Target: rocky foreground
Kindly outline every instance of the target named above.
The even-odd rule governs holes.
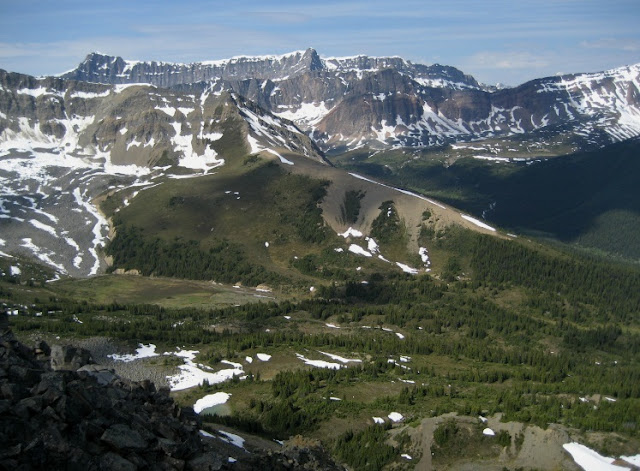
[[[214,432],[203,434],[200,419],[191,408],[180,408],[172,399],[167,388],[158,389],[149,381],[135,382],[121,378],[106,368],[93,364],[88,351],[71,347],[48,347],[43,341],[34,350],[17,341],[8,326],[6,316],[0,313],[0,469],[25,470],[35,469],[104,470],[181,470],[318,469],[341,470],[318,444],[308,444],[298,439],[286,444],[278,453],[237,448],[216,436]]]

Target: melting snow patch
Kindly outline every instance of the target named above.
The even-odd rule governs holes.
[[[15,266],[11,266],[10,268],[10,272],[11,276],[16,276],[21,274],[21,270],[19,267]]]
[[[606,400],[609,402],[615,402],[618,401],[614,398],[609,397],[605,397],[605,401]]]
[[[485,428],[482,433],[486,436],[495,436],[495,432],[490,428]]]
[[[251,152],[253,154],[260,153],[263,149],[263,148],[254,137],[249,134],[247,134],[247,139],[250,146]]]
[[[312,366],[322,368],[335,369],[339,369],[343,366],[337,363],[328,362],[321,360],[312,360],[308,359],[302,355],[296,353],[296,356],[306,364]]]
[[[373,420],[375,424],[384,424],[384,419],[380,417],[372,417]]]
[[[344,238],[353,237],[362,237],[363,233],[362,232],[352,228],[353,227],[349,227],[344,233],[338,233],[338,236],[340,236]]]
[[[257,353],[256,356],[260,361],[266,362],[270,360],[272,356],[268,354],[262,353]]]
[[[418,270],[408,266],[408,265],[398,262],[396,262],[396,265],[401,268],[403,272],[414,275],[418,273]]]
[[[335,324],[330,323],[326,323],[325,325],[330,328],[339,329],[340,329],[340,327],[335,325]]]
[[[478,417],[481,422],[483,423],[487,423],[488,421],[488,419],[482,416],[480,416]]]
[[[223,437],[220,438],[235,446],[244,449],[244,445],[245,439],[235,434],[221,430],[218,431]]]
[[[391,412],[388,416],[389,419],[394,422],[399,422],[403,420],[404,419],[403,415],[397,412]]]
[[[245,359],[246,362],[251,364],[253,362],[253,358],[250,356],[246,356]]]
[[[403,334],[396,332],[395,334],[398,338],[402,340],[406,338],[405,337]]]
[[[355,244],[351,244],[348,249],[351,252],[358,255],[362,255],[368,257],[372,257],[372,254],[359,246]]]
[[[342,362],[342,363],[355,362],[361,363],[363,361],[359,359],[350,359],[342,357],[338,355],[333,354],[320,351],[318,352],[329,357],[334,360],[336,360]]]
[[[205,409],[221,404],[225,404],[228,400],[231,395],[227,393],[223,392],[216,392],[216,393],[208,395],[200,399],[194,404],[193,409],[198,415]]]
[[[281,163],[289,165],[293,165],[295,164],[291,161],[285,158],[281,155],[275,151],[271,149],[264,149],[268,152],[273,154],[277,156],[281,162]]]
[[[122,355],[116,354],[106,355],[115,361],[130,362],[144,358],[148,358],[152,357],[159,356],[159,354],[155,353],[156,345],[152,344],[147,345],[139,344],[135,354],[126,354]]]
[[[175,353],[165,353],[165,355],[175,355],[183,358],[185,363],[177,368],[181,371],[175,375],[167,376],[172,391],[183,390],[203,384],[206,379],[209,384],[217,384],[232,378],[232,377],[242,375],[244,372],[241,364],[230,362],[226,360],[220,362],[228,364],[234,367],[231,369],[224,369],[214,373],[204,371],[203,368],[208,368],[203,365],[195,363],[194,359],[198,351],[192,351],[182,350]]]
[[[412,460],[412,457],[410,455],[406,454],[401,454],[401,457],[406,459],[408,460]]]
[[[385,187],[416,198],[426,201],[430,203],[443,209],[446,209],[446,207],[430,199],[424,197],[415,193],[405,190],[389,186],[379,182],[370,179],[354,173],[349,173],[349,175],[361,180],[367,181],[371,183]]]
[[[340,253],[344,252],[344,249],[342,248],[334,248],[334,251]]]
[[[472,217],[461,213],[461,217],[466,220],[482,228],[495,232],[497,230],[496,229]]]
[[[427,248],[423,247],[419,247],[419,255],[423,263],[428,268],[431,264],[429,257]]]
[[[563,447],[572,457],[574,461],[586,471],[618,471],[627,470],[630,468],[613,465],[615,459],[603,456],[583,445],[574,442],[564,444]]]

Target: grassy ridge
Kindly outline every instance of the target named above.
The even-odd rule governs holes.
[[[115,214],[113,218],[117,235],[105,250],[114,260],[113,268],[136,269],[145,275],[212,280],[228,283],[240,282],[253,286],[263,283],[276,285],[308,283],[318,276],[324,279],[347,279],[359,277],[356,267],[361,266],[367,271],[380,268],[381,262],[335,252],[335,248],[346,250],[345,241],[325,226],[320,205],[329,183],[302,175],[288,173],[275,163],[250,155],[239,168],[224,169],[217,175],[189,180],[173,180],[140,193],[131,204]]]

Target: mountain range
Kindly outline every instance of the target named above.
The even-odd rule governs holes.
[[[381,58],[364,56],[322,59],[313,48],[279,56],[245,57],[189,64],[127,61],[119,57],[91,54],[75,70],[62,74],[63,78],[107,84],[149,83],[159,87],[185,90],[231,90],[275,114],[293,121],[312,137],[325,151],[350,149],[367,145],[378,148],[435,146],[448,143],[532,133],[541,135],[538,139],[555,142],[567,141],[579,148],[616,142],[640,134],[640,65],[635,65],[598,73],[565,75],[534,80],[513,88],[498,89],[479,84],[474,78],[453,67],[415,64],[398,57]]]
[[[640,465],[639,415],[640,201],[636,176],[640,170],[640,63],[602,72],[541,78],[512,88],[486,86],[453,67],[415,64],[398,57],[323,58],[312,49],[278,56],[244,57],[190,64],[138,62],[92,52],[76,69],[54,77],[36,77],[0,70],[0,346],[0,438],[0,469],[59,463],[93,468],[146,469],[155,463],[165,469],[407,469],[577,469],[585,463],[634,470]],[[7,331],[7,314],[20,343]],[[81,366],[90,355],[100,364]]]
[[[640,63],[599,73],[565,75],[538,79],[512,88],[499,89],[483,85],[454,67],[414,64],[399,57],[381,58],[363,56],[322,59],[313,48],[279,56],[243,57],[189,64],[131,61],[92,52],[77,68],[56,77],[34,77],[0,70],[0,176],[4,189],[0,209],[3,227],[0,249],[31,255],[64,273],[79,275],[97,274],[106,268],[99,250],[108,241],[109,225],[93,204],[98,197],[129,189],[124,205],[141,190],[154,186],[167,177],[178,178],[211,173],[250,154],[261,153],[287,167],[299,156],[330,166],[330,159],[350,151],[369,152],[446,149],[449,162],[468,155],[489,161],[533,161],[540,158],[598,148],[640,136]]]

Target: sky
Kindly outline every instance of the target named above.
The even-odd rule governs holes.
[[[244,55],[280,54],[312,47],[323,57],[359,55],[400,56],[415,63],[451,65],[484,83],[517,85],[531,79],[563,73],[593,72],[640,62],[640,0],[544,0],[530,1],[508,0],[394,0],[254,1],[154,0],[114,0],[100,2],[88,0],[0,0],[0,69],[40,76],[58,74],[76,67],[88,53],[95,51],[134,60],[156,60],[185,63]]]

